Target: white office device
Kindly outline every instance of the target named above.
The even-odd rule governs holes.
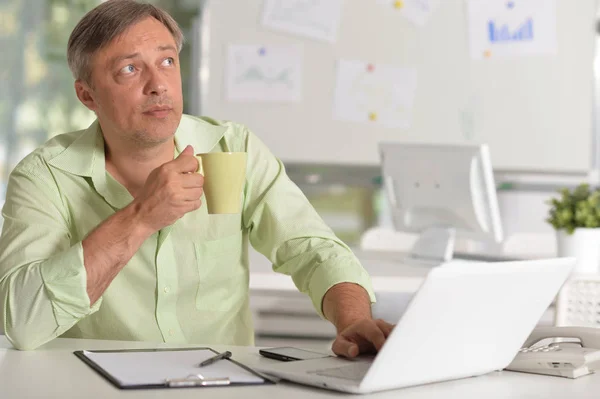
[[[417,259],[433,260],[440,263],[452,259],[457,231],[462,237],[479,241],[500,243],[503,239],[503,234],[489,149],[486,145],[444,145],[410,144],[394,142],[383,142],[379,145],[383,178],[391,209],[395,230],[420,233],[419,238],[413,247],[410,256]]]
[[[534,330],[513,360],[506,369],[515,371],[564,377],[573,379],[593,373],[600,368],[600,329],[592,327],[539,327]],[[540,344],[546,340],[555,338],[566,339],[573,339],[577,341],[557,342],[552,342],[548,344]]]
[[[461,378],[480,375],[505,368],[514,358],[569,275],[575,263],[573,257],[544,260],[486,263],[477,262],[445,265],[431,270],[379,353],[372,359],[347,360],[339,357],[281,363],[259,367],[260,371],[291,381],[334,390],[356,393],[367,393]]]

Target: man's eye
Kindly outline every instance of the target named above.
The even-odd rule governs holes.
[[[125,74],[129,74],[134,72],[135,70],[134,66],[130,64],[121,69],[121,72]]]
[[[174,65],[174,59],[171,57],[166,58],[163,62],[163,65],[166,66],[170,66]]]

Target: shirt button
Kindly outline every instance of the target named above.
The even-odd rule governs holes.
[[[169,335],[172,336],[174,335],[174,332],[171,328],[169,331]]]
[[[169,293],[170,291],[170,287],[166,286],[163,291],[165,292],[163,293]]]

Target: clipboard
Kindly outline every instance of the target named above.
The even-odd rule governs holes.
[[[215,387],[270,384],[275,383],[272,379],[230,358],[220,360],[208,366],[198,367],[199,363],[219,353],[209,347],[194,347],[192,348],[163,348],[141,349],[107,350],[80,350],[72,353],[116,387],[120,389],[144,389],[198,387]]]

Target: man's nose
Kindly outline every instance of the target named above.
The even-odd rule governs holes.
[[[147,95],[162,95],[167,91],[167,87],[166,82],[160,72],[156,70],[150,69],[148,72],[148,77],[145,90]]]

